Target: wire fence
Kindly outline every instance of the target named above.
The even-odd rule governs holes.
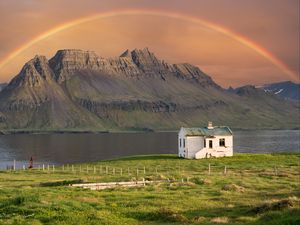
[[[215,165],[210,163],[202,164],[201,167],[190,167],[181,165],[171,166],[164,165],[138,166],[120,166],[110,165],[106,162],[105,164],[89,165],[67,164],[63,165],[45,164],[35,164],[33,168],[29,168],[25,164],[20,168],[16,168],[16,162],[15,159],[12,165],[1,171],[14,172],[38,172],[52,174],[83,174],[90,175],[113,176],[117,176],[121,177],[130,176],[138,177],[155,176],[163,175],[167,177],[177,177],[201,175],[223,175],[221,176],[249,174],[283,176],[287,172],[295,174],[299,174],[299,171],[287,166],[259,167],[241,167],[226,165]]]

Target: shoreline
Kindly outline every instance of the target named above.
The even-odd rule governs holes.
[[[0,136],[3,135],[10,135],[29,134],[35,134],[33,135],[42,134],[108,134],[129,133],[174,133],[179,131],[179,127],[178,129],[170,130],[156,130],[150,129],[128,130],[0,130]],[[264,131],[291,130],[300,130],[300,127],[282,128],[271,128],[265,127],[263,128],[230,128],[234,131]]]

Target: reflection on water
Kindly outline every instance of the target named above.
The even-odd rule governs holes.
[[[177,153],[177,133],[166,132],[160,133],[136,133],[92,134],[30,134],[8,135],[0,136],[0,168],[4,168],[8,165],[11,165],[13,160],[16,159],[18,168],[25,163],[33,156],[35,163],[51,163],[55,164],[72,163],[92,161],[116,158],[122,156],[149,154],[156,154]],[[279,130],[273,131],[267,130],[265,131],[238,131],[234,132],[234,152],[251,152],[255,153],[272,152],[299,152],[300,140],[300,130]]]

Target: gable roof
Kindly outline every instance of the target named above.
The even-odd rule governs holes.
[[[232,136],[233,134],[230,128],[226,126],[221,126],[217,127],[214,127],[210,129],[206,128],[208,127],[194,128],[181,128],[185,130],[186,136]]]

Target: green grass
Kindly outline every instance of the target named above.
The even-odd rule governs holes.
[[[300,224],[300,210],[299,201],[300,195],[299,168],[300,154],[295,153],[281,154],[239,154],[229,158],[194,160],[179,159],[173,155],[157,155],[132,157],[86,164],[74,165],[74,171],[68,166],[57,168],[53,171],[43,171],[36,169],[28,171],[0,171],[0,224],[225,224]],[[108,190],[95,191],[68,187],[71,183],[140,180],[144,177],[151,180],[170,179],[170,183],[157,184],[138,188],[119,188]],[[288,201],[289,205],[281,205],[277,208],[277,202]],[[211,164],[211,175],[208,174],[208,164]],[[224,176],[224,166],[228,168]],[[106,166],[108,166],[108,174],[106,174]],[[144,166],[147,171],[144,175]],[[89,172],[85,171],[88,166]]]

